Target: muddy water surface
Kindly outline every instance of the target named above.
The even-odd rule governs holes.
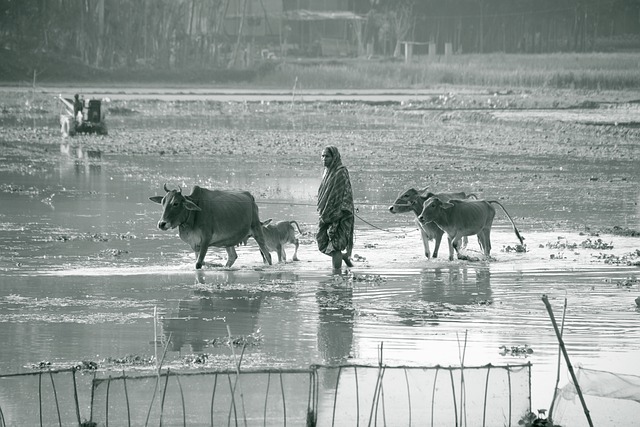
[[[438,260],[426,261],[412,216],[389,214],[388,207],[400,190],[425,183],[425,172],[375,167],[376,162],[343,156],[350,168],[358,207],[355,268],[333,276],[328,258],[317,253],[313,239],[315,219],[314,198],[321,172],[316,156],[283,159],[287,167],[278,167],[277,157],[253,158],[221,154],[205,158],[197,155],[155,156],[109,154],[95,150],[85,137],[70,141],[53,138],[46,142],[48,155],[39,158],[18,150],[4,157],[0,175],[0,343],[0,372],[27,372],[42,361],[61,368],[92,360],[105,369],[151,369],[163,342],[170,341],[164,365],[178,369],[233,368],[233,356],[225,340],[229,333],[247,345],[243,363],[247,367],[305,367],[313,363],[377,363],[381,344],[385,363],[403,365],[476,365],[532,362],[532,409],[549,407],[558,356],[557,341],[541,297],[547,294],[559,320],[565,297],[568,302],[564,334],[572,360],[587,367],[640,375],[640,314],[633,300],[640,295],[637,266],[604,263],[605,256],[622,257],[638,249],[638,238],[602,234],[598,237],[578,234],[581,228],[606,229],[616,225],[639,229],[638,173],[630,163],[549,159],[547,169],[525,177],[508,172],[467,171],[462,179],[465,188],[504,202],[526,239],[528,253],[515,253],[505,249],[518,243],[504,215],[498,212],[492,236],[495,261],[447,261],[448,249],[443,243]],[[298,262],[264,267],[254,241],[238,249],[239,258],[231,270],[214,266],[225,262],[225,251],[211,248],[203,272],[193,270],[194,256],[174,231],[162,232],[156,228],[161,209],[147,198],[161,193],[164,182],[187,189],[196,184],[212,188],[249,188],[258,200],[261,218],[296,219],[303,228]],[[448,189],[461,173],[445,169],[433,177],[436,187]],[[600,238],[614,248],[593,248],[579,243]],[[473,237],[467,250],[472,256],[481,257]],[[577,193],[575,181],[589,187]]]

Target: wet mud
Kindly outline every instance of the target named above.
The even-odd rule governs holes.
[[[640,352],[639,309],[634,301],[640,294],[640,185],[638,131],[636,104],[605,100],[581,105],[585,98],[561,101],[574,108],[554,108],[547,94],[534,109],[531,94],[510,94],[512,101],[474,93],[472,98],[432,96],[395,102],[322,102],[307,100],[230,102],[213,99],[170,100],[110,96],[109,136],[60,137],[55,107],[45,103],[32,109],[5,106],[0,133],[0,275],[1,371],[10,372],[80,365],[103,370],[153,370],[159,353],[167,346],[165,365],[180,370],[233,367],[233,351],[244,351],[243,364],[248,367],[304,367],[314,363],[377,363],[382,342],[386,363],[402,365],[458,365],[463,344],[466,365],[532,362],[533,407],[549,407],[557,362],[557,341],[541,298],[547,294],[559,319],[567,298],[565,340],[573,360],[586,366],[637,375]],[[147,197],[163,194],[162,184],[187,190],[193,186],[250,190],[256,198],[262,219],[295,219],[301,225],[299,261],[265,266],[254,240],[238,248],[239,257],[231,270],[212,266],[226,261],[225,250],[210,248],[203,271],[194,271],[195,257],[174,231],[157,230],[160,211]],[[466,260],[449,261],[445,240],[436,259],[426,260],[412,214],[392,214],[387,210],[398,194],[410,187],[444,191],[466,191],[504,204],[524,237],[526,252],[515,250],[518,242],[506,217],[498,211],[492,233],[492,260],[485,260],[474,237],[470,238]],[[313,237],[316,224],[315,197],[321,174],[320,152],[325,145],[337,145],[351,174],[357,210],[354,267],[333,276],[329,259],[317,251]]]

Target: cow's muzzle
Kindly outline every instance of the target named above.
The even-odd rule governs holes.
[[[425,224],[430,222],[432,221],[427,220],[423,215],[419,215],[421,216],[417,216],[419,217],[417,218],[420,223]]]
[[[169,229],[169,228],[166,221],[162,220],[160,221],[159,221],[157,225],[159,229],[165,231]]]

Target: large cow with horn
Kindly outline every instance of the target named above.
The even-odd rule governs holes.
[[[237,258],[235,246],[246,239],[248,235],[252,236],[258,244],[262,253],[265,262],[272,263],[270,254],[266,245],[258,212],[258,207],[253,196],[248,191],[233,191],[211,190],[194,186],[190,195],[183,195],[181,189],[175,190],[169,190],[165,183],[164,188],[166,194],[162,196],[152,196],[150,200],[163,206],[163,214],[157,225],[159,229],[164,231],[178,227],[180,238],[194,249],[197,259],[195,266],[199,270],[204,263],[204,259],[209,247],[224,247],[228,255],[225,267],[231,267]]]

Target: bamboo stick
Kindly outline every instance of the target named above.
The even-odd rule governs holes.
[[[57,393],[52,371],[49,371],[51,381],[53,390],[56,407],[59,425],[61,427],[62,427],[60,408]]]
[[[128,393],[127,385],[126,381],[126,377],[124,369],[123,370],[123,385],[127,410],[127,414],[128,426],[131,427],[131,422],[130,403]]]
[[[557,395],[559,382],[560,382],[560,366],[562,354],[559,347],[558,352],[557,373],[555,386],[553,395],[552,400],[550,406],[548,418],[551,423],[553,420],[553,412]],[[567,298],[565,297],[564,301],[562,323],[561,321],[560,333],[561,337],[563,334],[564,324],[565,320],[567,304]]]
[[[413,426],[412,425],[412,412],[411,397],[410,386],[407,371],[405,367],[404,370],[405,380],[407,387],[408,408],[408,413],[409,421],[408,423],[409,427]]]
[[[72,370],[72,376],[74,392],[74,398],[75,408],[77,420],[79,426],[82,424],[81,421],[79,406],[79,399],[77,387],[76,376],[76,370],[74,367]]]
[[[568,369],[575,387],[586,417],[590,427],[593,427],[593,423],[591,419],[590,414],[580,388],[570,360],[561,334],[558,328],[552,309],[548,300],[547,295],[542,295],[542,300],[545,305],[551,320],[555,332]]]
[[[286,422],[286,408],[285,393],[282,375],[282,373],[279,374],[281,392],[282,396],[283,406],[283,415],[284,427],[286,427],[287,423]]]

